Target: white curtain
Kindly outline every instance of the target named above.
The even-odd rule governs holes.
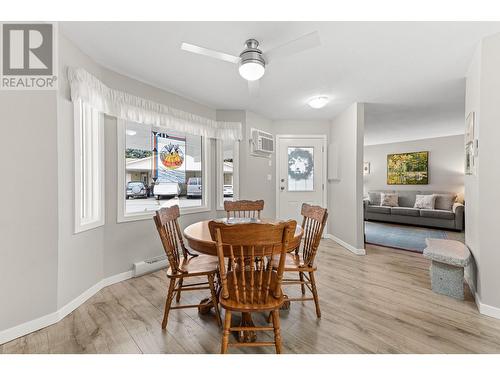
[[[109,88],[102,82],[82,68],[76,68],[68,67],[68,74],[71,90],[72,101],[80,100],[101,112],[121,119],[154,126],[166,130],[173,130],[205,137],[233,141],[242,139],[241,123],[217,121],[190,113],[123,92]]]

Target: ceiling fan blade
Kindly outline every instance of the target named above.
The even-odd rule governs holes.
[[[183,42],[181,45],[182,50],[198,54],[203,55],[221,60],[228,62],[237,64],[240,60],[240,58],[236,56],[213,50]]]
[[[274,48],[264,53],[265,57],[267,63],[275,59],[289,56],[321,45],[320,35],[318,31],[314,31],[282,45]]]
[[[248,83],[248,88],[250,95],[251,96],[255,97],[259,96],[260,88],[260,80],[257,80],[253,81],[247,81]]]

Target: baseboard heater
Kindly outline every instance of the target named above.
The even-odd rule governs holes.
[[[156,257],[139,262],[135,263],[133,269],[134,277],[136,277],[149,273],[156,271],[160,269],[168,267],[168,262],[165,254],[160,256]]]

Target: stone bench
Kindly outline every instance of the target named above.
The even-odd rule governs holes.
[[[471,262],[471,254],[466,245],[461,242],[453,240],[426,238],[427,247],[424,250],[423,255],[432,261],[430,270],[431,274],[431,279],[432,291],[459,299],[464,299],[464,268]]]

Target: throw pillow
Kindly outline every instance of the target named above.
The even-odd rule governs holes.
[[[436,196],[435,203],[435,209],[437,209],[451,211],[456,198],[456,195],[452,194],[433,194]]]
[[[398,207],[398,194],[396,193],[381,193],[381,199],[380,206]]]
[[[380,192],[368,192],[370,204],[373,205],[380,205]]]
[[[430,195],[416,195],[416,199],[415,203],[414,208],[427,209],[434,209],[435,202],[436,196],[432,194],[428,194]]]

